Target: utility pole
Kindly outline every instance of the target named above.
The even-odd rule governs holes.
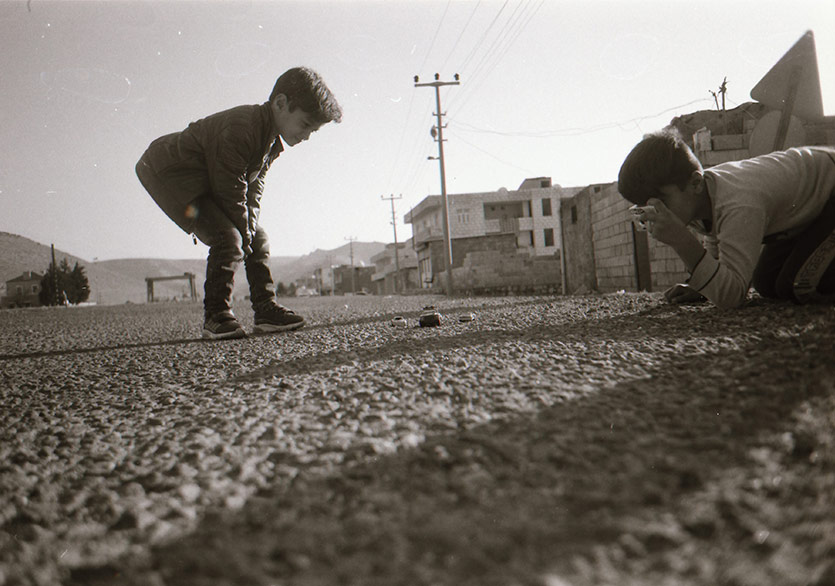
[[[329,261],[330,272],[331,284],[331,296],[335,296],[335,273],[332,255],[328,257]]]
[[[53,298],[55,305],[59,305],[58,280],[57,266],[56,262],[54,242],[51,246],[51,254],[53,277],[53,285],[54,291]]]
[[[391,204],[392,222],[394,237],[395,265],[395,279],[394,281],[395,293],[399,294],[401,293],[400,280],[400,274],[399,255],[397,235],[396,224],[396,215],[394,203],[394,199],[402,199],[402,194],[396,198],[393,194],[389,197],[381,196],[382,201],[389,200]]]
[[[441,105],[439,88],[448,85],[460,85],[459,76],[456,72],[454,76],[455,81],[445,82],[440,81],[440,75],[435,73],[435,81],[427,83],[419,83],[419,76],[414,75],[415,87],[434,87],[436,96],[436,108],[437,126],[433,127],[432,135],[438,143],[442,202],[444,239],[445,243],[445,256],[447,280],[447,294],[451,296],[454,292],[452,269],[452,263],[451,240],[449,218],[449,208],[446,187],[445,169],[443,143],[443,126],[442,119],[445,114],[441,111]]]
[[[350,247],[351,273],[351,288],[352,294],[356,294],[356,282],[354,265],[354,261],[353,242],[358,239],[355,237],[346,237],[345,240],[349,241]]]

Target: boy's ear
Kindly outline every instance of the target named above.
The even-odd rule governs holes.
[[[702,171],[696,170],[691,173],[690,179],[690,183],[694,188],[697,193],[700,191],[703,184],[704,177]]]
[[[285,94],[279,93],[273,98],[273,102],[278,109],[282,110],[288,105],[289,101]]]

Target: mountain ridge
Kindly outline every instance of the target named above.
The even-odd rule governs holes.
[[[206,260],[196,259],[125,258],[92,262],[57,248],[54,255],[59,264],[65,257],[71,267],[77,262],[86,271],[91,289],[90,302],[105,305],[146,302],[146,277],[175,276],[191,273],[196,275],[195,284],[201,297],[205,275]],[[332,250],[317,249],[308,254],[300,256],[279,256],[270,258],[270,266],[274,281],[287,284],[312,275],[316,268],[351,264],[352,250],[355,265],[371,265],[370,258],[385,248],[385,242],[353,242]],[[45,274],[51,261],[50,247],[25,237],[0,231],[0,294],[5,294],[5,283],[27,271]],[[160,299],[188,298],[188,284],[185,280],[157,282],[154,286],[155,298]],[[239,299],[248,295],[248,286],[242,265],[236,274],[233,295]]]

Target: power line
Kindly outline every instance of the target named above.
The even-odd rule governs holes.
[[[400,158],[403,143],[407,134],[408,123],[412,112],[412,108],[414,101],[414,94],[413,92],[409,102],[409,106],[402,130],[400,139],[388,183],[391,186],[394,174],[397,168]],[[421,69],[424,67],[432,51],[450,6],[452,0],[448,0],[443,13],[439,22],[432,40],[424,56],[423,62]]]
[[[477,1],[467,21],[458,36],[454,44],[447,57],[444,61],[441,67],[441,70],[444,70],[446,66],[449,61],[462,38],[464,34],[468,28],[477,10],[481,3],[481,0]]]
[[[423,63],[421,65],[420,70],[423,70],[436,41],[445,19],[450,5],[452,0],[448,0],[446,5],[444,11],[429,47],[425,55]]]
[[[504,160],[482,148],[465,139],[455,132],[451,132],[452,135],[456,137],[456,139],[477,150],[505,165],[527,173],[536,173],[536,171],[526,168],[524,168]]]
[[[467,90],[459,95],[457,100],[453,100],[451,104],[460,110],[478,90],[488,78],[488,75],[482,75],[482,71],[492,72],[496,65],[506,56],[510,49],[529,24],[544,3],[544,0],[540,0],[538,4],[531,9],[532,3],[527,2],[521,12],[514,11],[499,36],[485,54],[473,73],[474,82],[468,86]],[[520,4],[517,9],[523,5]]]
[[[503,136],[530,138],[549,138],[567,136],[579,136],[616,128],[624,128],[631,125],[635,125],[642,121],[658,117],[669,112],[701,102],[711,102],[706,98],[701,98],[687,103],[675,106],[654,114],[639,116],[625,121],[605,123],[586,127],[571,127],[562,129],[526,132],[513,131],[513,132],[483,128],[469,123],[454,119],[460,131],[484,134],[491,134]]]
[[[408,125],[411,115],[414,102],[414,93],[412,93],[409,102],[407,113],[403,125],[400,138],[389,178],[388,184],[391,185],[393,177],[399,163],[403,145],[407,132]]]
[[[510,0],[505,0],[505,1],[479,40],[465,59],[462,65],[459,69],[459,71],[465,71],[468,67],[471,60],[476,52],[480,47],[503,11]]]
[[[517,14],[525,3],[521,2],[513,9],[506,22],[502,27],[488,49],[482,54],[481,58],[474,68],[472,72],[468,75],[475,79],[479,76],[488,60],[495,52],[503,40],[507,35],[509,30],[514,26]]]

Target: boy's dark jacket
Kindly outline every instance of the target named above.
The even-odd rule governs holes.
[[[275,130],[269,102],[259,105],[244,105],[214,114],[192,123],[183,131],[162,136],[151,143],[142,158],[170,188],[167,195],[185,204],[201,196],[209,196],[217,203],[241,233],[245,244],[250,242],[257,226],[265,175],[271,164],[283,150],[283,145]],[[191,231],[192,226],[180,226],[187,231]]]

